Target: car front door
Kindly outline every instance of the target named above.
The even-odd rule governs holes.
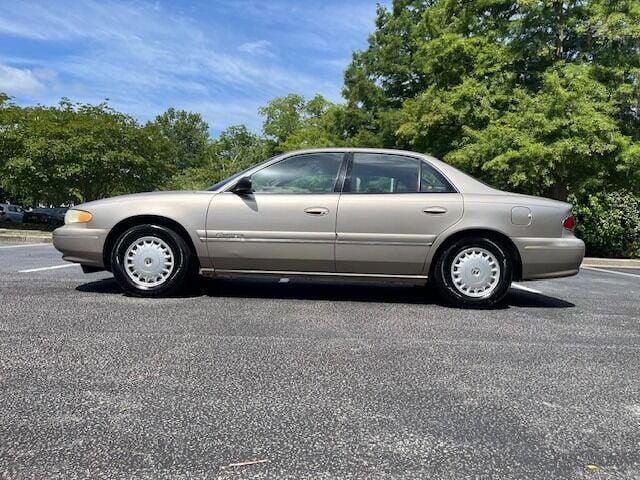
[[[438,235],[461,218],[463,209],[462,197],[441,173],[423,159],[393,154],[371,153],[354,153],[349,165],[343,193],[339,200],[336,233],[336,269],[341,273],[385,274],[394,275],[422,275],[428,250]]]
[[[341,152],[319,152],[293,155],[251,174],[252,192],[241,194],[226,191],[213,197],[207,216],[206,235],[209,252],[216,271],[298,271],[335,272],[335,233],[336,215],[339,196],[336,185],[345,154]]]

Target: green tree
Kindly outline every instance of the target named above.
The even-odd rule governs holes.
[[[271,149],[272,145],[263,138],[251,132],[243,125],[236,125],[227,128],[220,134],[219,138],[209,144],[206,164],[196,167],[189,168],[176,175],[172,181],[172,188],[201,190],[235,173],[267,159],[272,153]]]
[[[446,155],[445,159],[489,180],[494,185],[509,189],[541,195],[548,195],[567,200],[569,185],[574,192],[604,188],[608,185],[631,186],[638,179],[631,164],[638,165],[637,158],[627,154],[630,139],[621,134],[615,118],[616,109],[605,86],[593,79],[588,65],[564,65],[545,73],[541,90],[535,96],[523,96],[514,109],[490,121],[485,128],[477,130],[468,128],[465,132],[468,143]],[[620,175],[622,168],[634,174]]]
[[[379,7],[375,30],[365,51],[356,53],[345,75],[345,95],[350,119],[342,123],[351,125],[347,145],[363,131],[369,142],[385,146],[404,147],[432,153],[502,187],[563,198],[590,188],[612,188],[622,185],[638,192],[637,172],[640,135],[640,5],[637,1],[583,0],[439,0],[423,1],[395,0],[390,8]]]
[[[276,146],[284,144],[290,135],[301,126],[303,119],[305,105],[305,101],[303,97],[297,94],[290,94],[283,97],[278,97],[269,102],[269,104],[259,109],[260,115],[264,117],[263,130],[264,134],[274,142]]]
[[[85,104],[74,104],[64,98],[58,106],[20,108],[5,102],[0,110],[0,150],[5,161],[0,175],[2,187],[14,195],[19,196],[32,203],[62,204],[93,200],[120,193],[149,190],[160,187],[172,172],[169,160],[170,147],[156,127],[151,125],[142,127],[132,118],[114,110],[104,103],[96,106]]]
[[[244,125],[237,125],[229,127],[221,132],[220,136],[212,145],[214,168],[217,174],[216,181],[225,178],[230,175],[247,168],[255,164],[265,160],[272,155],[271,148],[268,142],[263,138],[253,133]]]
[[[171,154],[174,164],[179,170],[204,165],[207,159],[210,138],[208,125],[200,114],[186,111],[169,108],[166,112],[157,116],[150,126],[156,127],[162,136],[166,138],[171,148]]]
[[[576,234],[587,243],[588,254],[594,256],[621,257],[640,257],[640,196],[627,191],[622,190],[615,192],[596,192],[585,195],[581,198],[571,197],[577,221]]]
[[[333,114],[337,107],[323,97],[318,95],[307,101],[301,95],[291,94],[284,97],[277,97],[259,110],[260,114],[264,117],[263,132],[273,143],[274,152],[281,152],[304,148],[334,146],[340,144],[341,140],[340,135],[334,127]]]

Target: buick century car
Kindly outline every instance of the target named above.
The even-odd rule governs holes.
[[[53,232],[54,244],[65,260],[81,264],[85,273],[105,269],[111,271],[119,285],[131,295],[152,297],[173,294],[188,287],[198,274],[215,276],[266,275],[285,277],[299,276],[400,281],[433,285],[447,301],[464,306],[492,306],[504,298],[512,281],[571,276],[578,272],[584,253],[584,243],[573,235],[574,221],[569,204],[553,200],[504,192],[490,187],[435,158],[414,152],[376,149],[338,148],[290,152],[279,155],[210,187],[207,191],[154,192],[121,196],[78,205],[67,212],[64,225]]]

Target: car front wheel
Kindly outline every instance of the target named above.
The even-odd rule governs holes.
[[[121,235],[116,242],[111,254],[111,264],[114,277],[123,290],[131,295],[147,297],[154,297],[172,295],[179,293],[190,287],[195,276],[194,258],[189,247],[181,236],[172,230],[163,226],[146,224],[132,227]]]
[[[444,299],[453,304],[466,307],[490,307],[500,302],[506,295],[512,280],[512,262],[507,250],[499,243],[486,238],[462,238],[447,247],[438,258],[433,272],[435,283]]]

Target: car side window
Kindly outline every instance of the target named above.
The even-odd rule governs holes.
[[[422,161],[421,170],[420,191],[427,193],[455,193],[456,191],[448,181],[440,172],[430,165]]]
[[[354,153],[351,171],[349,192],[358,193],[414,193],[418,191],[418,184],[420,164],[418,159],[397,155],[369,153]]]
[[[253,191],[257,193],[328,193],[333,192],[344,154],[337,152],[327,152],[325,153],[313,153],[294,156],[262,169],[251,176]]]

